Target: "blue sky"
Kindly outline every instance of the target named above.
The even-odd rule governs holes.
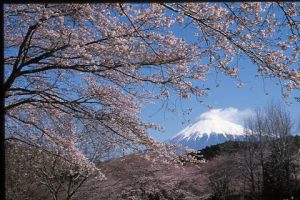
[[[217,77],[215,72],[212,72],[205,83],[211,88],[207,97],[203,97],[203,104],[193,98],[189,100],[183,100],[182,103],[175,112],[170,112],[165,109],[157,110],[161,107],[161,103],[150,105],[146,105],[142,111],[141,115],[144,120],[153,122],[162,126],[165,130],[161,133],[156,131],[150,131],[151,135],[156,139],[162,141],[168,139],[176,134],[190,123],[195,122],[203,112],[209,111],[208,105],[218,109],[234,108],[238,109],[240,113],[251,110],[253,111],[256,107],[263,107],[273,100],[276,102],[282,103],[291,114],[292,118],[298,123],[300,119],[300,102],[296,102],[296,100],[291,97],[285,101],[282,97],[281,92],[281,87],[276,79],[266,79],[256,78],[256,67],[245,59],[241,64],[242,68],[241,71],[240,78],[245,84],[243,88],[238,88],[236,85],[239,81],[219,73]],[[192,108],[191,114],[187,115],[181,114],[181,106],[184,108]],[[300,94],[296,92],[295,96]],[[241,119],[237,119],[237,121],[241,121]],[[219,83],[218,87],[215,85]]]
[[[250,60],[244,57],[239,60],[239,79],[245,84],[243,88],[238,88],[237,85],[239,81],[233,78],[227,76],[221,73],[217,73],[212,69],[207,81],[197,83],[202,84],[206,84],[210,89],[207,97],[202,98],[203,102],[202,104],[194,98],[187,100],[183,100],[181,104],[175,112],[170,112],[165,109],[159,110],[162,105],[162,103],[151,105],[146,105],[142,111],[141,116],[145,121],[153,122],[160,125],[164,128],[164,132],[159,132],[151,130],[150,133],[156,139],[160,141],[165,141],[179,132],[190,123],[195,122],[203,112],[207,112],[209,110],[208,105],[218,109],[235,108],[239,110],[239,112],[252,111],[256,108],[266,106],[269,102],[273,101],[281,103],[290,113],[296,124],[298,124],[300,119],[300,102],[298,102],[292,97],[299,96],[299,91],[294,91],[289,99],[283,99],[282,94],[282,90],[280,83],[277,79],[264,79],[256,77],[257,73],[257,66],[251,63]],[[177,26],[173,31],[176,36],[186,38],[190,43],[194,38],[193,34],[194,30],[187,28],[183,29]],[[191,114],[187,115],[182,114],[181,106],[185,109],[192,108]],[[174,102],[176,100],[172,99],[170,103]],[[238,119],[240,122],[242,119]]]
[[[300,96],[299,91],[292,92],[290,98],[284,100],[282,96],[282,89],[278,80],[274,79],[264,79],[255,77],[257,74],[257,66],[251,63],[249,59],[243,56],[239,61],[239,79],[245,84],[243,88],[238,88],[237,85],[239,81],[220,73],[216,74],[215,70],[212,69],[207,81],[202,82],[198,82],[200,85],[204,83],[209,89],[208,96],[201,99],[204,103],[201,103],[193,98],[189,100],[183,100],[181,104],[177,106],[176,112],[170,112],[165,109],[159,110],[162,104],[162,103],[151,105],[145,105],[141,112],[141,117],[146,121],[155,123],[161,125],[165,130],[161,132],[150,130],[151,136],[160,141],[163,141],[169,139],[175,135],[188,125],[196,121],[202,113],[209,111],[208,105],[212,106],[212,108],[220,109],[235,108],[239,111],[235,114],[238,122],[242,125],[242,117],[238,113],[243,113],[251,111],[258,107],[263,107],[272,101],[280,103],[290,112],[292,118],[295,120],[296,128],[300,122],[300,102],[298,102],[293,98]],[[192,42],[195,40],[194,33],[196,30],[191,28],[188,26],[184,28],[176,24],[174,29],[171,31],[178,37],[182,37],[188,42]],[[183,115],[181,107],[186,108],[184,109],[193,108],[189,115]],[[173,98],[169,103],[175,102]],[[294,130],[294,132],[300,132],[300,130]]]

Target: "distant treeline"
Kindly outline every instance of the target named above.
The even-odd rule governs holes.
[[[198,158],[208,160],[210,160],[216,157],[221,155],[226,154],[236,153],[246,148],[247,144],[247,142],[245,141],[226,141],[226,142],[219,144],[209,146],[201,150],[198,150],[196,154],[199,155]],[[297,149],[300,150],[300,136],[298,135],[294,135],[296,136],[289,136],[290,139],[295,148],[294,148],[297,152]],[[190,152],[188,155],[192,155]],[[255,145],[255,142],[252,143]]]

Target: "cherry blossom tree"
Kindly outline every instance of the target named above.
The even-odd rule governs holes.
[[[265,78],[277,78],[282,82],[284,97],[288,96],[292,90],[299,90],[300,85],[299,52],[299,12],[300,6],[296,3],[252,3],[187,3],[133,4],[28,4],[5,5],[4,14],[5,78],[4,82],[6,126],[6,138],[16,139],[34,147],[56,154],[74,163],[95,168],[91,160],[100,157],[105,149],[120,148],[134,150],[144,149],[164,155],[170,155],[167,147],[157,142],[148,135],[148,128],[160,129],[157,125],[143,121],[139,115],[142,105],[149,103],[154,103],[158,100],[168,101],[173,94],[180,98],[201,97],[206,95],[207,86],[203,86],[202,82],[213,67],[238,80],[240,68],[238,61],[241,56],[248,57],[257,68],[258,76]],[[185,38],[178,37],[173,31],[175,26],[191,26],[195,31],[195,42],[190,42]]]
[[[91,173],[90,169],[84,168],[80,165],[69,162],[67,162],[62,158],[41,150],[34,147],[29,147],[18,141],[12,140],[8,140],[6,143],[6,184],[6,199],[50,199],[54,200],[63,199],[72,199],[77,193],[88,190],[87,186],[83,185],[88,181],[92,179],[95,181],[103,179],[96,173]],[[94,189],[102,185],[100,184],[94,184],[93,189]]]

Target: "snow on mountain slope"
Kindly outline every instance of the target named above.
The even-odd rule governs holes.
[[[172,143],[177,143],[193,148],[199,149],[204,148],[208,146],[224,142],[230,140],[243,140],[244,138],[243,130],[244,128],[240,125],[232,122],[226,119],[220,115],[220,109],[216,109],[202,114],[197,122],[185,128],[176,135],[169,141]]]
[[[177,134],[174,138],[178,138],[179,135],[182,139],[188,139],[186,140],[195,139],[201,137],[205,134],[209,135],[213,133],[219,133],[224,135],[229,134],[229,135],[238,136],[243,135],[243,127],[237,124],[221,119],[207,119],[203,120],[200,120],[196,123],[192,125],[187,127]]]

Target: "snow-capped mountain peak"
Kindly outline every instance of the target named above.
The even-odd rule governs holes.
[[[229,114],[228,110],[215,109],[208,112],[202,114],[197,122],[193,124],[188,126],[181,131],[173,137],[170,141],[172,143],[177,143],[196,149],[201,149],[207,146],[213,145],[224,142],[230,140],[244,140],[245,137],[244,132],[244,128],[240,125],[236,123],[232,122],[231,118],[227,116],[220,115],[221,112],[226,114],[226,110]]]
[[[185,128],[177,134],[174,138],[178,138],[180,135],[180,138],[189,140],[190,139],[194,139],[198,138],[203,137],[204,134],[207,134],[208,136],[213,133],[217,134],[216,133],[225,135],[229,134],[230,135],[234,135],[239,136],[243,135],[243,128],[242,126],[226,120],[219,118],[209,118],[205,119],[202,119],[195,123]]]

